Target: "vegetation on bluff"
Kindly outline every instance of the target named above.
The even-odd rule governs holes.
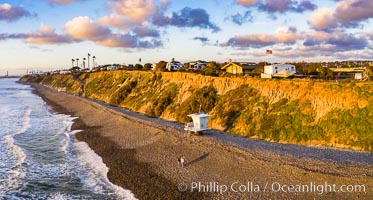
[[[201,105],[202,111],[211,114],[210,127],[249,137],[255,137],[267,140],[294,143],[355,148],[363,150],[372,151],[373,137],[373,86],[371,82],[361,83],[354,82],[341,84],[333,83],[302,82],[235,78],[218,78],[209,76],[205,78],[200,75],[169,73],[156,73],[136,71],[132,72],[124,71],[86,73],[81,74],[79,78],[74,78],[69,75],[51,75],[31,78],[24,81],[37,82],[54,88],[63,89],[72,93],[81,93],[84,89],[84,96],[100,100],[114,105],[128,108],[153,117],[160,117],[184,122],[191,121],[187,115],[199,111]]]
[[[186,116],[189,115],[189,114],[199,112],[200,110],[206,113],[208,113],[213,109],[215,105],[218,100],[218,97],[216,89],[212,86],[204,86],[203,88],[197,89],[193,91],[191,96],[183,102],[175,112],[177,121],[184,122],[186,122],[190,121],[190,117]]]

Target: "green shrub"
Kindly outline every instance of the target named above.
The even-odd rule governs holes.
[[[152,96],[151,105],[146,111],[146,114],[153,117],[160,117],[167,107],[173,103],[176,98],[178,90],[178,86],[176,84],[172,83],[169,85],[159,93],[156,95]]]
[[[136,80],[132,80],[125,84],[119,89],[114,93],[111,96],[110,100],[110,104],[116,105],[120,105],[123,100],[130,94],[134,87],[136,87],[137,83],[137,81]]]
[[[201,88],[194,91],[190,97],[184,101],[176,111],[175,116],[176,114],[176,119],[181,122],[185,122],[190,121],[190,117],[187,116],[187,115],[198,112],[200,108],[203,112],[207,113],[212,110],[218,100],[217,90],[212,86],[205,86]]]

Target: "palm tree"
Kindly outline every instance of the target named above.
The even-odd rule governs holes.
[[[76,58],[77,63],[77,67],[79,67],[79,62],[78,64],[79,58]]]
[[[76,60],[72,59],[72,67],[74,67],[74,61]]]
[[[90,68],[89,60],[90,56],[90,53],[88,53],[88,68]]]
[[[95,62],[96,56],[91,57],[93,58],[93,67],[95,67]]]

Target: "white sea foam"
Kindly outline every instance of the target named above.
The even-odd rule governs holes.
[[[14,144],[14,140],[13,140],[12,136],[8,135],[3,137],[4,140],[7,147],[7,150],[6,150],[8,154],[5,163],[7,169],[5,173],[6,181],[5,179],[6,184],[6,188],[11,189],[18,188],[21,184],[21,180],[19,180],[25,176],[25,174],[22,170],[22,166],[20,166],[24,163],[26,156],[24,152],[23,152],[21,148]]]
[[[89,174],[87,177],[82,177],[85,181],[85,186],[92,191],[103,194],[106,193],[113,193],[116,198],[123,199],[135,199],[135,198],[132,192],[124,189],[116,185],[111,183],[107,177],[109,169],[103,162],[102,158],[95,153],[85,142],[76,142],[75,144],[77,152],[79,163],[85,168],[90,169],[89,171],[94,172]]]
[[[25,113],[22,120],[22,127],[14,134],[16,135],[21,134],[27,131],[31,126],[30,122],[30,118],[32,111],[32,109],[30,108],[28,108]]]
[[[77,142],[73,138],[73,134],[79,131],[71,131],[71,127],[73,123],[73,117],[66,115],[53,113],[41,99],[30,92],[30,90],[9,81],[4,83],[4,80],[0,80],[0,95],[4,85],[12,89],[5,88],[9,94],[0,97],[0,200],[5,199],[126,199],[136,199],[131,192],[113,184],[107,178],[108,169],[100,157],[91,150],[87,144],[83,142]]]

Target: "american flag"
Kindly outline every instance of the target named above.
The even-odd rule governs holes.
[[[272,54],[272,50],[266,50],[266,54]]]

